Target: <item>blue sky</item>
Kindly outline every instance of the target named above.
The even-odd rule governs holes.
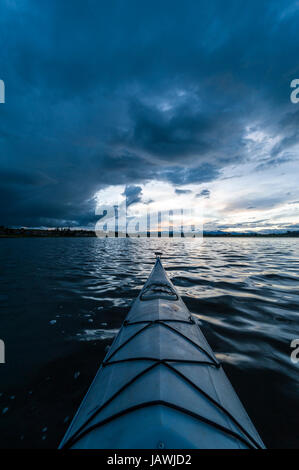
[[[0,224],[15,226],[94,226],[97,219],[95,209],[100,198],[118,191],[137,192],[139,205],[172,199],[177,204],[198,201],[203,205],[205,229],[244,231],[253,230],[275,231],[299,228],[298,152],[299,106],[290,102],[290,82],[299,76],[299,1],[223,1],[71,0],[2,0],[0,6],[0,77],[6,85],[6,103],[0,105]]]

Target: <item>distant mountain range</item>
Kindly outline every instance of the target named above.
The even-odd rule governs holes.
[[[96,234],[94,230],[63,228],[50,229],[28,228],[8,228],[0,225],[0,238],[12,238],[35,237],[35,238],[42,237],[92,237],[96,237]],[[298,229],[293,231],[288,231],[276,233],[246,232],[248,233],[240,232],[207,231],[202,233],[204,237],[299,237],[299,233]]]

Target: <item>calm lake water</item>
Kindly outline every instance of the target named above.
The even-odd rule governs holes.
[[[0,447],[23,448],[47,448],[57,447],[92,380],[105,354],[105,347],[110,344],[125,317],[133,300],[145,282],[154,262],[154,250],[161,250],[164,254],[164,266],[188,307],[197,319],[212,348],[223,365],[234,387],[267,446],[273,448],[299,448],[299,364],[293,364],[290,359],[292,339],[299,337],[299,239],[226,239],[184,240],[74,239],[49,239],[0,239],[0,336],[6,344],[6,365],[0,365]]]

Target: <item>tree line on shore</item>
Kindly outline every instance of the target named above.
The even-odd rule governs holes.
[[[95,230],[80,229],[60,228],[38,229],[40,228],[11,228],[3,226],[0,226],[0,238],[8,238],[31,237],[97,237]],[[299,231],[288,231],[281,233],[272,233],[250,232],[246,233],[230,232],[223,232],[220,231],[216,232],[203,232],[203,237],[299,237]]]

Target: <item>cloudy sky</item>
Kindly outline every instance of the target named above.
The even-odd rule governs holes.
[[[6,104],[0,104],[0,225],[46,227],[61,226],[93,226],[98,218],[95,212],[98,203],[121,193],[131,198],[131,204],[157,207],[162,200],[175,205],[202,204],[206,229],[243,231],[299,229],[299,138],[299,106],[290,102],[290,82],[299,76],[299,1],[282,0],[208,0],[162,0],[0,0],[0,77],[6,85]]]

